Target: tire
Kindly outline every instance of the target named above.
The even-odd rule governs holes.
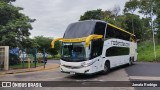
[[[110,69],[110,63],[108,62],[106,62],[104,66],[103,74],[105,74],[109,73]]]
[[[129,60],[129,65],[133,65],[134,56],[133,58],[132,56]]]
[[[134,63],[134,57],[132,57],[132,66]]]

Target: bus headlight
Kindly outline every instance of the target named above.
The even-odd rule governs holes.
[[[89,63],[85,62],[82,63],[81,66],[86,67],[87,67],[93,64],[95,61],[93,61]]]
[[[88,63],[84,62],[80,65],[83,67],[86,67],[90,64]]]

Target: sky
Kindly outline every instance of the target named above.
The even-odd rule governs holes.
[[[122,12],[123,9],[126,2],[130,0],[16,0],[16,2],[12,3],[16,6],[18,6],[24,8],[21,12],[28,16],[32,19],[36,19],[37,20],[33,23],[32,24],[33,29],[29,32],[31,32],[31,37],[38,36],[42,35],[42,36],[55,38],[59,37],[63,37],[63,35],[67,27],[70,23],[77,22],[80,18],[80,16],[84,14],[86,11],[99,9],[106,10],[111,10],[116,6],[120,6]]]

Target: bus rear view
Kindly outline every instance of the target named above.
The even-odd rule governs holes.
[[[58,38],[53,40],[52,43],[52,48],[54,48],[54,43],[58,40],[62,42],[61,57],[60,64],[60,68],[62,72],[70,73],[75,74],[75,73],[88,74],[92,74],[97,72],[102,71],[105,73],[108,73],[110,69],[110,68],[115,67],[119,65],[130,63],[129,64],[136,60],[136,55],[137,55],[136,51],[137,45],[136,47],[135,37],[134,35],[126,31],[121,30],[117,30],[120,28],[117,28],[114,32],[119,32],[117,31],[123,32],[123,33],[125,37],[121,38],[115,37],[108,37],[109,32],[113,32],[113,31],[116,27],[114,27],[103,21],[97,20],[85,20],[87,21],[82,21],[70,24],[67,28],[64,34],[63,38]],[[106,54],[108,49],[112,48],[110,47],[118,47],[123,49],[120,50],[127,50],[123,48],[128,48],[128,53],[115,56],[107,56]],[[122,46],[118,46],[112,45],[112,42],[115,41],[127,44],[126,47]],[[122,60],[117,61],[116,59],[119,59],[120,56]],[[111,36],[115,36],[114,33],[109,33],[114,35]],[[132,47],[133,50],[129,49]],[[124,40],[126,38],[129,40]],[[122,62],[124,63],[119,63]],[[132,38],[132,42],[131,40]]]

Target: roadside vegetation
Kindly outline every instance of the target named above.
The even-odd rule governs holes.
[[[153,42],[149,41],[144,41],[146,42],[140,42],[138,45],[138,61],[152,62],[160,62],[160,45],[158,44],[156,44],[156,51],[157,57],[155,61],[153,46]]]

